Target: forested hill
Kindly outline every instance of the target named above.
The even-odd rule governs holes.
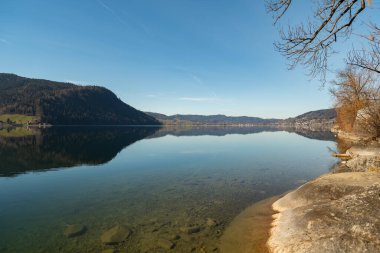
[[[336,117],[336,113],[335,109],[325,109],[321,110],[311,111],[300,115],[293,118],[289,118],[282,121],[278,123],[283,126],[292,126],[298,129],[319,130],[330,130],[335,123]]]
[[[257,117],[239,116],[214,115],[184,115],[180,114],[169,116],[163,114],[150,112],[145,112],[154,117],[160,121],[165,124],[184,124],[207,125],[215,125],[224,124],[228,125],[243,124],[273,124],[278,122],[280,120],[274,119],[265,119]]]
[[[312,111],[299,115],[293,119],[302,120],[300,119],[305,120],[319,119],[328,120],[334,120],[336,117],[336,110],[334,109],[324,109],[320,110]]]
[[[103,125],[137,125],[160,124],[155,118],[140,111],[126,104],[122,101],[112,92],[104,87],[94,86],[81,86],[73,84],[21,77],[13,74],[0,73],[0,115],[5,114],[20,114],[24,115],[37,116],[41,122],[58,125],[66,124],[67,125],[81,124],[88,125],[92,124]]]
[[[315,123],[323,124],[327,124],[332,125],[335,121],[336,117],[336,113],[335,109],[323,109],[321,110],[311,111],[297,116],[295,117],[286,119],[281,122],[283,124],[298,124],[296,125],[305,124],[317,124]]]
[[[179,114],[168,116],[163,114],[150,112],[145,112],[154,117],[158,120],[164,124],[169,125],[255,125],[286,126],[288,127],[305,125],[306,126],[326,124],[327,128],[331,127],[335,120],[336,114],[335,109],[322,109],[324,110],[311,111],[292,118],[284,119],[267,119],[256,117],[238,116],[212,115],[185,115]]]

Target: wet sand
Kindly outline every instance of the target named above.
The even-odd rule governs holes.
[[[272,216],[276,213],[275,212],[272,207],[273,203],[278,200],[281,196],[275,196],[256,203],[246,209],[236,217],[226,229],[222,237],[221,236],[220,247],[221,253],[269,253],[267,245],[273,220]]]

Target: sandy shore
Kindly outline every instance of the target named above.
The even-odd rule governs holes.
[[[246,209],[235,218],[223,234],[219,248],[221,253],[251,253],[256,252],[261,253],[265,253],[269,252],[266,244],[270,234],[271,224],[273,220],[272,215],[275,213],[272,208],[272,204],[280,198],[278,197],[274,197],[258,202]]]

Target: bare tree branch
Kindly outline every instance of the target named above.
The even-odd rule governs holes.
[[[274,13],[273,17],[274,19],[274,23],[276,24],[286,12],[290,6],[292,2],[292,0],[267,0],[266,3],[267,11],[270,12]]]
[[[276,49],[288,59],[291,69],[300,64],[306,66],[309,70],[309,74],[314,77],[321,76],[324,81],[328,67],[328,58],[333,52],[333,44],[341,39],[347,39],[351,32],[352,25],[360,14],[367,8],[365,0],[318,0],[313,17],[310,21],[302,23],[296,26],[280,30],[280,41],[275,43]],[[268,11],[272,13],[276,24],[285,14],[293,2],[290,0],[269,0],[266,2]]]
[[[346,61],[348,65],[356,66],[368,70],[372,71],[380,75],[380,28],[373,24],[371,24],[372,30],[371,35],[367,38],[369,42],[369,48],[365,48],[360,50],[356,50],[354,49],[350,52]]]

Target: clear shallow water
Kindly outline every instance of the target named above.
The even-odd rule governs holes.
[[[106,247],[101,244],[100,235],[106,230],[118,224],[126,225],[134,232],[124,245],[111,246],[123,252],[165,252],[156,241],[160,239],[170,239],[177,235],[181,237],[173,241],[176,245],[172,252],[213,252],[218,246],[218,240],[227,224],[245,208],[262,199],[288,191],[311,179],[329,171],[335,161],[327,150],[336,146],[335,141],[310,139],[294,133],[256,128],[208,128],[188,129],[118,128],[57,128],[45,130],[23,138],[0,137],[0,237],[0,252],[99,252]],[[67,239],[63,234],[66,224],[83,223],[88,229],[84,235]],[[181,226],[200,225],[200,232],[188,235],[181,232]],[[331,139],[330,134],[301,133],[314,138]],[[206,224],[207,217],[215,219],[220,225],[208,228]]]

